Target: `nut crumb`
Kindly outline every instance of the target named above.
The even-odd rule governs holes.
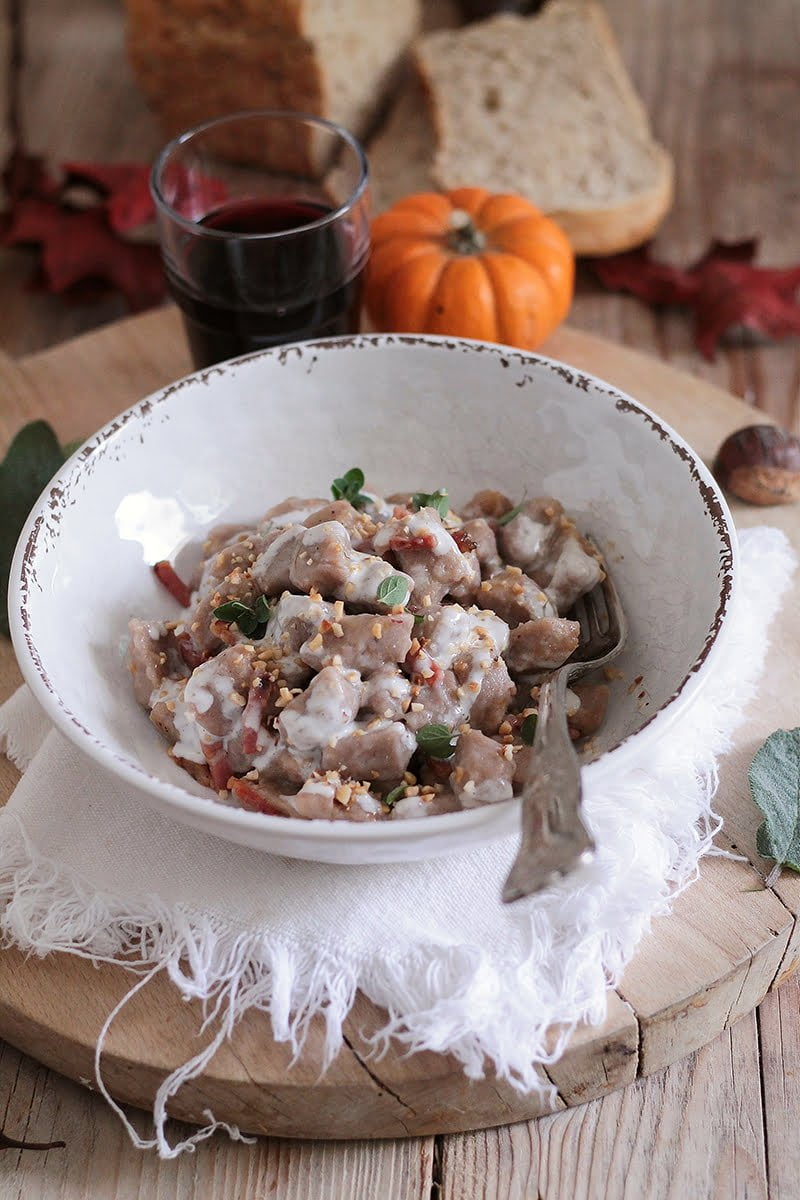
[[[353,788],[348,784],[341,784],[336,790],[335,797],[338,802],[345,807],[347,807],[351,800]]]

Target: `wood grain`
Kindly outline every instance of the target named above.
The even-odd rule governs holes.
[[[765,1200],[767,1193],[766,1160],[762,1136],[762,1106],[760,1092],[749,1085],[758,1068],[755,1016],[751,1014],[705,1049],[668,1070],[596,1102],[531,1123],[447,1138],[442,1149],[442,1200],[529,1200],[532,1196],[544,1200],[596,1200],[610,1196],[618,1200],[687,1200],[706,1197],[716,1200]]]
[[[41,1154],[7,1151],[0,1167],[0,1192],[4,1200],[207,1200],[256,1200],[273,1196],[281,1200],[370,1200],[389,1197],[405,1200],[430,1200],[433,1154],[433,1139],[410,1139],[379,1144],[355,1141],[339,1143],[288,1143],[276,1138],[259,1140],[254,1144],[228,1141],[223,1135],[199,1146],[196,1152],[168,1162],[133,1149],[116,1115],[91,1091],[53,1074],[6,1046],[0,1053],[0,1079],[13,1081],[13,1091],[0,1090],[0,1122],[9,1134],[31,1140],[64,1139],[67,1148]],[[131,1121],[142,1138],[150,1136],[146,1116],[131,1112]],[[175,1141],[192,1131],[174,1122],[168,1132]]]

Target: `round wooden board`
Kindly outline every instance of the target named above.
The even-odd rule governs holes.
[[[755,747],[775,727],[799,724],[796,683],[800,649],[796,604],[788,601],[775,627],[764,685],[723,765],[717,805],[726,820],[722,846],[735,846],[743,861],[715,857],[704,859],[698,880],[675,902],[671,915],[655,920],[616,992],[610,992],[607,1019],[601,1027],[578,1029],[561,1059],[546,1070],[557,1090],[556,1108],[583,1103],[662,1068],[702,1045],[761,1001],[766,991],[797,967],[800,880],[790,876],[769,889],[761,887],[754,835],[759,818],[746,790],[746,765]],[[378,1062],[370,1060],[364,1038],[377,1019],[373,1007],[360,996],[346,1026],[346,1044],[324,1077],[319,1074],[321,1029],[313,1026],[301,1061],[291,1065],[291,1050],[272,1041],[267,1018],[249,1013],[200,1078],[185,1085],[170,1107],[176,1117],[203,1123],[205,1109],[249,1132],[308,1138],[392,1137],[473,1129],[528,1119],[545,1111],[537,1097],[524,1097],[492,1077],[470,1082],[452,1058],[426,1053],[407,1058],[391,1053]],[[30,415],[45,415],[65,439],[78,435],[189,368],[176,313],[164,309],[114,326],[15,364],[0,359],[0,383],[11,403],[0,416],[0,435],[8,435]],[[56,954],[43,959],[27,958],[12,947],[0,953],[0,1036],[49,1066],[92,1087],[96,1037],[108,1013],[132,983],[122,967],[95,968],[78,957]],[[747,406],[703,382],[637,353],[571,329],[561,329],[544,349],[555,357],[614,382],[665,417],[709,461],[724,435],[758,418]],[[120,1099],[148,1109],[165,1074],[198,1052],[199,1007],[184,1001],[163,977],[156,977],[123,1010],[109,1031],[102,1071],[110,1091]],[[784,528],[796,545],[800,542],[798,508],[755,510],[738,507],[735,514],[740,527],[764,522]],[[9,649],[0,651],[0,695],[7,695],[20,678]],[[8,763],[0,760],[0,799],[6,799],[17,776]]]

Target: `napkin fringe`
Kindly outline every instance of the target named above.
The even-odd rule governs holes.
[[[172,1145],[166,1137],[167,1105],[183,1084],[200,1075],[246,1013],[253,1009],[269,1016],[274,1040],[292,1046],[291,1068],[303,1052],[311,1022],[321,1016],[325,1024],[320,1079],[345,1044],[343,1028],[359,989],[387,1011],[385,1024],[373,1032],[359,1031],[370,1058],[379,1061],[394,1043],[409,1055],[424,1050],[453,1053],[469,1078],[482,1078],[489,1059],[498,1077],[520,1090],[552,1101],[556,1089],[539,1067],[559,1057],[578,1019],[562,1026],[554,1042],[549,1019],[537,1021],[532,1048],[531,1015],[542,997],[527,993],[523,979],[516,1007],[501,1034],[490,1015],[498,981],[490,955],[473,947],[432,945],[418,948],[413,961],[389,956],[363,964],[322,952],[306,953],[261,933],[244,934],[207,916],[164,905],[153,895],[134,907],[111,894],[98,892],[79,876],[34,848],[17,813],[1,812],[0,817],[0,937],[4,945],[17,945],[40,957],[56,951],[126,968],[137,979],[109,1014],[97,1039],[94,1074],[97,1088],[118,1115],[137,1149],[157,1149],[162,1158],[174,1158],[222,1128],[234,1139],[248,1141],[235,1125],[216,1120],[207,1110],[207,1125]],[[163,1080],[153,1104],[154,1138],[142,1138],[108,1090],[102,1075],[102,1054],[111,1026],[130,1000],[164,970],[185,1000],[200,1000],[202,1015],[197,1037],[214,1031],[202,1049]],[[421,993],[430,998],[429,1007],[419,1010]]]
[[[0,811],[0,937],[40,956],[56,950],[127,967],[135,975],[131,988],[107,1018],[96,1046],[96,1085],[123,1122],[134,1144],[171,1159],[221,1128],[241,1139],[239,1130],[206,1114],[207,1126],[171,1146],[166,1136],[167,1104],[184,1083],[200,1075],[244,1014],[253,1009],[269,1015],[274,1040],[291,1045],[294,1062],[302,1052],[313,1018],[325,1021],[321,1076],[346,1042],[343,1027],[359,990],[387,1015],[381,1029],[362,1032],[370,1055],[378,1059],[393,1045],[410,1054],[424,1050],[453,1055],[470,1078],[481,1078],[489,1063],[498,1079],[550,1101],[555,1090],[544,1069],[560,1056],[575,1026],[582,1021],[597,1024],[605,1018],[606,988],[616,984],[653,915],[668,912],[677,893],[692,882],[720,824],[711,807],[717,783],[716,757],[728,748],[765,657],[767,627],[796,563],[785,537],[774,529],[748,536],[748,604],[732,613],[730,641],[702,707],[680,726],[680,743],[670,738],[655,745],[646,768],[633,768],[605,788],[586,789],[585,812],[600,849],[593,864],[529,902],[516,906],[507,926],[513,967],[504,968],[496,946],[424,936],[406,953],[393,952],[390,939],[370,953],[353,953],[338,943],[299,941],[279,931],[248,930],[183,905],[165,904],[154,894],[122,899],[93,886],[76,872],[38,851],[15,811]],[[112,1024],[129,1000],[163,970],[184,997],[201,1001],[200,1037],[208,1041],[164,1080],[153,1103],[154,1137],[143,1139],[108,1092],[102,1077],[102,1051]],[[759,636],[752,635],[754,613],[759,613]]]
[[[386,1020],[376,1031],[359,1030],[369,1060],[379,1061],[393,1045],[408,1055],[425,1051],[453,1054],[469,1079],[483,1078],[489,1063],[498,1079],[552,1107],[557,1091],[544,1068],[559,1058],[579,1022],[600,1023],[605,1015],[604,987],[614,986],[650,918],[631,931],[630,944],[619,945],[619,930],[601,930],[581,960],[572,964],[570,983],[545,995],[535,972],[519,971],[515,997],[504,996],[504,1021],[499,1025],[494,1014],[503,984],[491,955],[473,945],[419,945],[411,960],[389,954],[357,962],[318,950],[303,953],[273,936],[241,932],[208,916],[165,905],[155,896],[144,897],[135,908],[109,893],[99,893],[77,874],[35,850],[18,815],[4,811],[0,816],[0,934],[5,944],[16,944],[41,957],[56,950],[123,967],[137,977],[103,1023],[96,1045],[94,1072],[96,1087],[119,1117],[137,1149],[156,1149],[163,1159],[175,1158],[223,1128],[234,1140],[251,1141],[237,1127],[204,1112],[208,1124],[171,1145],[166,1129],[168,1103],[184,1084],[200,1076],[246,1012],[256,1009],[269,1017],[274,1041],[291,1045],[293,1066],[303,1051],[312,1020],[322,1017],[325,1024],[320,1079],[345,1043],[344,1026],[359,990],[386,1012]],[[153,1138],[143,1138],[109,1092],[102,1075],[102,1053],[113,1023],[132,998],[163,971],[186,1000],[200,1000],[202,1016],[196,1036],[211,1035],[199,1051],[165,1077],[153,1101]],[[721,823],[710,808],[716,780],[712,756],[703,780],[702,813],[692,808],[696,824],[685,829],[667,876],[659,882],[662,909],[697,876],[699,861]],[[532,913],[531,960],[548,944],[547,913]],[[645,779],[624,789],[633,811],[654,799]]]

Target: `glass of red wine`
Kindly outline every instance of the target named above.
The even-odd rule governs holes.
[[[164,148],[153,167],[151,182],[168,287],[181,310],[194,364],[198,369],[247,352],[296,341],[358,331],[362,276],[369,254],[368,169],[364,150],[350,133],[329,121],[305,114],[271,110],[246,112],[218,118],[179,135]]]

